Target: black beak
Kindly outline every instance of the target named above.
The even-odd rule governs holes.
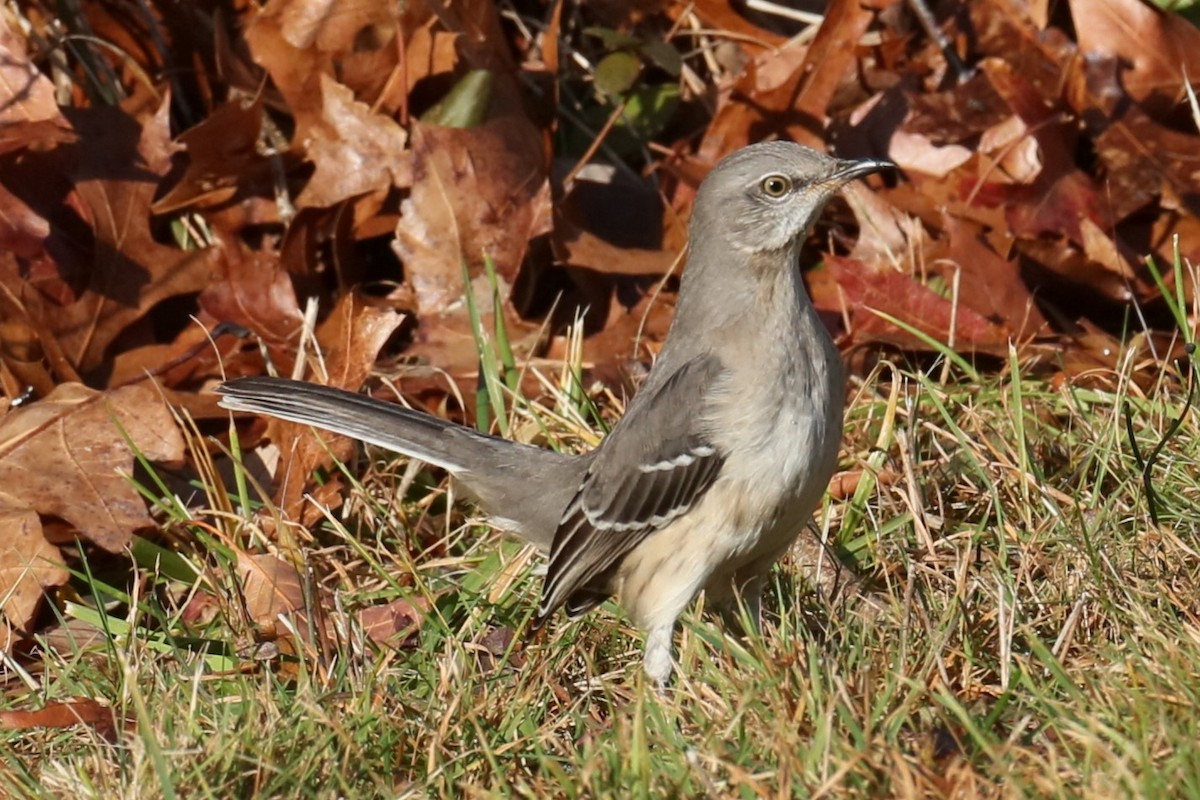
[[[842,185],[861,177],[886,170],[895,168],[894,163],[884,160],[861,159],[863,160],[838,160],[836,169],[829,179],[831,183]]]

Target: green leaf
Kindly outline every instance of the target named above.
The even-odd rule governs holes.
[[[494,78],[489,70],[473,70],[465,75],[440,102],[424,113],[421,118],[421,122],[455,128],[470,128],[480,125],[486,119]]]
[[[676,78],[681,74],[683,63],[682,57],[677,49],[667,42],[659,38],[655,38],[643,43],[639,49],[644,57]]]
[[[628,34],[623,33],[611,28],[599,26],[591,26],[584,29],[585,34],[599,38],[606,50],[632,49],[636,48],[641,44],[638,39]]]
[[[639,75],[641,65],[639,59],[634,55],[626,51],[618,51],[610,54],[601,60],[595,69],[594,80],[596,89],[602,94],[609,97],[615,97],[621,95],[630,90]]]
[[[673,82],[639,87],[628,96],[626,108],[619,125],[638,139],[645,140],[652,138],[661,132],[669,123],[679,105],[680,95],[679,86]]]

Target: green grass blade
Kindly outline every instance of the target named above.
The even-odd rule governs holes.
[[[871,308],[867,308],[870,312],[910,334],[957,366],[971,381],[979,382],[980,378],[978,371],[958,353],[947,345],[921,330],[885,312]]]

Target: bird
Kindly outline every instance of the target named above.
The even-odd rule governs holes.
[[[535,628],[561,610],[576,619],[613,597],[645,636],[643,670],[655,686],[665,687],[675,668],[673,645],[676,622],[701,592],[718,608],[742,600],[754,625],[770,570],[805,529],[835,469],[844,427],[845,375],[841,355],[808,296],[799,266],[801,247],[831,197],[848,182],[894,166],[883,159],[839,159],[790,141],[749,144],[720,160],[697,189],[689,222],[689,244],[672,322],[657,358],[623,415],[594,449],[580,454],[561,453],[496,437],[417,411],[344,390],[276,377],[242,377],[219,385],[220,405],[234,411],[264,414],[346,435],[445,469],[493,522],[549,553]]]

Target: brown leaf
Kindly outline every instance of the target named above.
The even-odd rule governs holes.
[[[786,126],[789,137],[804,144],[821,145],[824,139],[820,135],[828,119],[828,110],[835,93],[844,83],[855,81],[856,47],[875,15],[867,6],[855,0],[836,0],[828,5],[819,29],[794,80],[774,94],[777,99],[789,98],[785,106],[801,117],[802,122]]]
[[[667,13],[695,13],[709,28],[739,34],[739,39],[744,39],[746,45],[773,50],[784,44],[785,38],[776,33],[754,25],[741,16],[730,3],[723,0],[699,0],[687,6],[670,5]]]
[[[1016,187],[1003,194],[1007,220],[1021,250],[1063,277],[1102,292],[1119,302],[1129,301],[1131,287],[1143,293],[1149,290],[1132,268],[1136,255],[1119,240],[1111,237],[1111,215],[1089,178],[1081,171],[1073,170],[1057,176],[1044,174],[1032,187]]]
[[[851,257],[869,264],[874,268],[881,269],[884,264],[895,267],[909,260],[909,253],[922,250],[926,245],[928,239],[918,220],[861,183],[853,183],[844,188],[843,195],[854,214],[858,225],[859,232],[851,253]]]
[[[383,191],[328,208],[302,208],[291,221],[280,249],[280,260],[286,264],[300,292],[314,284],[322,287],[326,272],[332,271],[336,277],[339,294],[350,290],[365,279],[364,260],[355,245],[357,240],[382,236],[390,236],[395,227],[398,216],[382,212],[380,205],[388,192]],[[355,231],[355,220],[361,210],[365,229]]]
[[[404,188],[412,182],[412,165],[406,149],[406,132],[389,116],[372,111],[368,105],[357,100],[349,88],[323,75],[320,82],[322,104],[320,116],[308,122],[305,131],[306,156],[317,168],[297,200],[298,207],[328,207],[358,195],[391,187]]]
[[[949,282],[954,280],[953,270],[959,270],[959,298],[962,303],[987,318],[1004,323],[1024,339],[1042,332],[1046,322],[1021,274],[1017,260],[1003,258],[993,250],[986,240],[983,227],[976,223],[946,215],[944,226],[948,239],[948,248],[944,259],[936,259],[935,263],[944,264],[940,270]]]
[[[793,85],[808,48],[793,44],[786,47],[766,49],[744,66],[730,92],[722,94],[712,121],[706,128],[696,159],[704,165],[703,171],[690,177],[689,181],[694,187],[720,158],[760,136],[768,118],[785,110],[775,106],[790,101],[786,87]]]
[[[10,15],[0,16],[0,127],[16,122],[32,122],[46,120],[62,120],[52,82],[29,60],[25,44],[25,38],[12,29],[9,23]]]
[[[268,251],[252,251],[236,237],[221,236],[214,254],[214,269],[209,284],[200,295],[198,301],[201,308],[218,321],[235,323],[248,329],[260,338],[277,364],[287,370],[295,358],[293,354],[303,321],[291,280],[278,255]]]
[[[980,137],[979,153],[986,156],[998,169],[988,175],[993,177],[998,176],[1011,182],[1028,184],[1034,182],[1043,169],[1044,160],[1038,138],[1030,133],[1029,127],[1021,117],[1014,115],[984,131]]]
[[[242,579],[242,594],[247,612],[251,620],[256,626],[273,629],[278,616],[305,608],[304,594],[300,575],[293,565],[273,555],[239,553],[237,567]]]
[[[1181,198],[1196,193],[1200,181],[1200,138],[1193,133],[1181,133],[1157,122],[1141,108],[1128,103],[1111,65],[1093,60],[1080,60],[1071,75],[1069,98],[1072,106],[1086,122],[1094,138],[1094,147],[1104,169],[1102,175],[1113,210],[1113,219],[1120,221],[1151,203],[1168,189]]]
[[[255,16],[244,32],[245,41],[255,62],[266,70],[291,112],[299,121],[319,112],[321,103],[320,77],[332,71],[333,55],[311,45],[319,35],[320,25],[329,13],[336,15],[336,10],[328,4],[311,2],[307,0],[270,0]]]
[[[540,133],[525,117],[509,115],[492,119],[476,128],[460,129],[416,123],[413,128],[414,181],[410,197],[403,203],[394,249],[403,261],[407,281],[414,287],[420,316],[438,314],[463,301],[464,290],[462,265],[465,261],[472,276],[482,274],[484,253],[494,261],[498,274],[511,288],[531,239],[550,230],[550,192]]]
[[[1152,227],[1147,247],[1154,255],[1160,268],[1173,262],[1175,241],[1177,236],[1181,256],[1192,264],[1200,264],[1200,218],[1189,210],[1175,198],[1164,198],[1163,213],[1159,214]],[[1173,275],[1167,275],[1168,285],[1173,286],[1174,282]],[[1190,280],[1186,285],[1191,292]]]
[[[318,51],[338,56],[349,53],[364,46],[364,39],[379,36],[379,31],[393,25],[397,10],[394,3],[383,0],[356,0],[352,2],[314,2],[310,0],[277,0],[268,4],[262,13],[278,15],[279,29],[283,39],[297,49]]]
[[[69,110],[68,115],[80,141],[30,155],[15,163],[14,179],[5,186],[50,223],[50,233],[39,253],[28,257],[18,272],[0,268],[0,278],[33,318],[44,323],[56,341],[42,340],[44,349],[60,348],[67,364],[85,374],[101,366],[113,341],[162,300],[202,289],[208,279],[208,251],[185,252],[157,243],[150,229],[150,204],[159,180],[170,164],[169,103],[165,102],[142,126],[122,110],[110,106]]]
[[[655,277],[666,275],[679,262],[677,254],[665,249],[650,249],[617,246],[586,230],[576,229],[568,234],[565,230],[562,241],[561,261],[572,266],[583,267],[597,272],[632,276]]]
[[[1061,30],[1054,28],[1039,31],[1029,16],[1030,8],[1026,0],[977,0],[966,7],[982,55],[987,56],[982,63],[986,71],[991,63],[1001,64],[1006,71],[1021,78],[1042,101],[1040,111],[1033,102],[1014,109],[1030,122],[1036,114],[1049,115],[1054,113],[1061,98],[1064,83],[1063,76],[1067,64],[1078,55],[1076,46]],[[989,80],[996,84],[995,76],[989,74]]]
[[[270,160],[258,150],[263,118],[263,104],[261,95],[251,102],[235,100],[221,105],[198,124],[180,134],[175,143],[186,155],[186,167],[174,186],[153,204],[154,214],[164,214],[191,208],[208,208],[229,202],[237,196],[270,192],[274,185]]]
[[[882,312],[956,348],[996,353],[1006,352],[1010,335],[1004,326],[993,323],[973,310],[964,307],[954,308],[949,301],[905,274],[890,270],[872,270],[859,261],[829,254],[824,262],[841,288],[852,317],[852,333],[856,341],[885,341],[915,349],[926,349],[927,345],[874,312]]]
[[[926,135],[899,130],[892,137],[888,146],[888,156],[897,166],[907,172],[917,172],[936,177],[943,178],[968,161],[973,155],[970,149],[957,144],[935,145]]]
[[[0,491],[0,613],[10,626],[20,630],[28,630],[43,596],[43,589],[64,584],[70,577],[58,548],[46,542],[38,514],[26,504],[26,499]]]
[[[927,137],[933,144],[966,143],[1011,115],[1009,106],[994,88],[986,72],[981,71],[963,83],[943,91],[919,93],[906,93],[908,112],[904,122],[904,130]]]
[[[485,673],[492,672],[500,666],[500,659],[509,654],[508,666],[520,669],[525,664],[525,656],[522,650],[522,643],[516,640],[516,631],[509,626],[500,626],[491,628],[476,640],[476,654],[480,670]]]
[[[45,325],[31,319],[24,306],[9,290],[4,275],[12,276],[15,267],[0,265],[0,362],[11,377],[19,382],[19,387],[4,387],[12,390],[9,396],[14,396],[26,387],[32,387],[41,397],[52,391],[56,382],[50,371],[47,357],[57,355],[56,341]],[[49,354],[45,345],[48,341],[52,345]],[[55,363],[62,365],[64,359],[54,359]]]
[[[333,313],[317,329],[317,339],[323,353],[326,370],[324,381],[330,385],[354,391],[361,387],[366,380],[381,349],[403,320],[403,316],[386,302],[376,302],[365,294],[355,292],[341,298]]]
[[[23,258],[33,258],[38,255],[50,233],[50,223],[38,214],[23,201],[0,184],[0,248]]]
[[[675,264],[682,241],[664,242],[663,208],[658,192],[644,184],[621,178],[619,173],[601,174],[600,169],[581,172],[556,208],[553,242],[557,259],[560,263],[610,274],[652,276],[664,276]]]
[[[1118,58],[1126,66],[1121,75],[1121,83],[1132,98],[1148,109],[1169,113],[1181,98],[1185,71],[1194,80],[1200,73],[1200,33],[1195,26],[1177,14],[1160,10],[1141,0],[1068,0],[1080,48],[1087,57],[1110,56]]]
[[[185,445],[172,416],[155,391],[145,386],[129,386],[103,394],[77,384],[62,384],[48,396],[0,417],[0,487],[40,514],[58,516],[76,527],[87,539],[113,553],[127,545],[134,530],[154,524],[143,499],[128,481],[134,458],[121,430],[148,460],[163,463],[180,463]]]
[[[839,500],[846,500],[851,498],[856,492],[860,483],[866,476],[866,469],[859,468],[853,470],[837,472],[831,479],[828,491],[830,497]],[[882,487],[890,486],[896,484],[902,477],[893,470],[886,467],[874,473],[872,477],[875,484]]]
[[[417,83],[432,76],[445,75],[454,72],[460,61],[460,55],[456,44],[459,38],[456,34],[443,29],[436,16],[430,12],[426,3],[411,3],[406,9],[406,17],[411,16],[411,21],[407,20],[403,29],[410,32],[406,47],[404,67],[408,85],[403,87],[407,95]]]
[[[430,608],[428,601],[423,598],[415,598],[415,600],[398,599],[383,605],[372,606],[362,609],[359,613],[359,620],[364,632],[369,639],[382,646],[394,648],[402,647],[411,642],[421,628],[424,619]]]
[[[82,724],[92,727],[100,736],[111,742],[116,741],[118,726],[117,720],[113,709],[89,698],[75,698],[67,701],[47,703],[43,708],[36,711],[0,711],[0,730],[26,730],[34,728],[62,728]]]

